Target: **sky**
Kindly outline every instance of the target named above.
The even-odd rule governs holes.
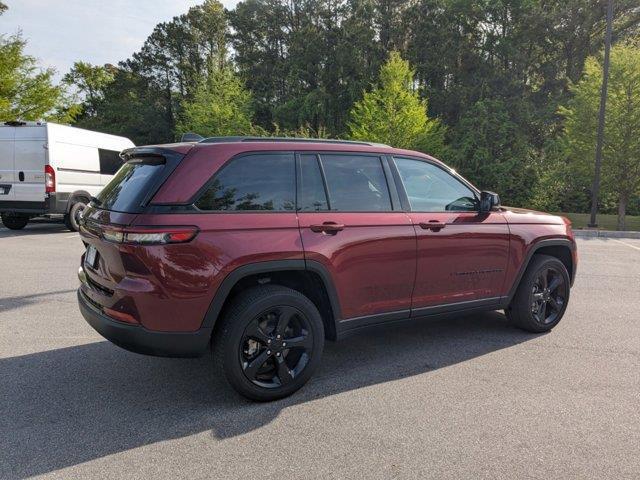
[[[23,37],[28,41],[26,53],[37,58],[40,66],[55,68],[58,72],[55,79],[59,80],[71,67],[75,61],[82,60],[95,64],[116,63],[127,58],[140,48],[157,23],[168,20],[187,11],[192,6],[203,3],[199,0],[3,0],[9,8],[0,18],[0,34],[7,35],[22,31]],[[229,8],[235,7],[239,0],[223,0],[222,3]]]

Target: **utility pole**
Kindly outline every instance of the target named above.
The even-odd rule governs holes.
[[[605,39],[605,49],[603,71],[603,78],[600,103],[595,160],[595,173],[592,188],[591,214],[588,226],[592,228],[597,228],[596,218],[598,207],[598,198],[600,186],[601,169],[606,107],[609,74],[610,52],[612,32],[613,10],[613,0],[608,0],[607,11],[607,19]]]

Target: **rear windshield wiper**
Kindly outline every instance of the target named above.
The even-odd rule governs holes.
[[[100,206],[102,202],[101,200],[97,198],[92,196],[90,200],[91,200],[91,202],[98,206]]]

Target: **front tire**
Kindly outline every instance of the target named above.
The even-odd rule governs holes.
[[[5,227],[12,230],[20,230],[24,228],[27,224],[29,220],[28,216],[12,213],[2,213],[0,216]]]
[[[292,289],[275,285],[265,285],[251,288],[237,296],[221,318],[221,323],[215,334],[213,350],[215,365],[221,368],[232,387],[244,397],[257,401],[271,401],[291,395],[307,382],[319,365],[324,345],[324,329],[321,317],[316,307],[306,296]]]
[[[510,321],[520,328],[529,332],[538,333],[549,331],[559,323],[565,312],[568,304],[570,293],[570,278],[565,266],[559,259],[546,255],[534,255],[520,283],[512,301],[505,313]]]

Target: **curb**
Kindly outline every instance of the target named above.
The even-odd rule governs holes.
[[[596,230],[590,230],[586,229],[584,230],[574,230],[573,232],[575,237],[584,238],[619,238],[636,239],[640,239],[640,231],[618,231]]]

